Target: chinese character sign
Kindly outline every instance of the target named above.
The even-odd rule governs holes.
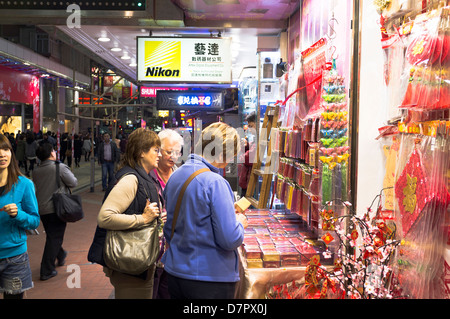
[[[178,103],[180,106],[183,105],[196,105],[201,106],[205,105],[207,106],[211,105],[212,101],[212,97],[210,96],[183,95],[178,97]]]
[[[138,57],[137,62],[137,81],[142,82],[169,82],[184,83],[195,82],[204,83],[231,83],[231,38],[167,38],[145,37],[138,37],[137,42]]]
[[[211,110],[223,110],[224,97],[222,92],[209,90],[205,91],[195,91],[197,92],[189,91],[185,92],[181,91],[158,91],[157,96],[157,108],[163,110]]]

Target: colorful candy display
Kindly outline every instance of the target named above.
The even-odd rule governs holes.
[[[309,239],[311,235],[301,218],[297,214],[276,210],[247,210],[246,214],[249,224],[245,231],[244,243],[242,249],[247,261],[247,268],[271,268],[304,266],[308,264],[311,257],[323,251],[323,247],[316,242]],[[331,258],[324,260],[325,264],[330,264],[334,261]]]
[[[348,136],[348,111],[346,91],[344,83],[344,78],[337,73],[335,61],[333,61],[333,66],[331,70],[324,72],[323,91],[323,111],[320,116],[320,154],[319,158],[322,170],[321,186],[322,184],[322,205],[334,199],[346,200],[348,195],[347,180],[347,172],[349,155]]]

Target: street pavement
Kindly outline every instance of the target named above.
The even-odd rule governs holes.
[[[71,191],[80,195],[82,199],[82,203],[85,216],[82,220],[75,223],[68,223],[64,239],[63,247],[68,253],[65,265],[56,268],[58,275],[46,281],[40,281],[40,264],[45,242],[45,232],[41,224],[38,228],[40,235],[28,236],[28,250],[34,287],[25,293],[25,299],[110,299],[114,298],[113,288],[108,279],[104,274],[101,266],[87,261],[87,255],[97,224],[97,217],[104,194],[101,185],[101,166],[96,162],[93,170],[90,162],[85,162],[83,157],[79,168],[71,168],[78,180],[78,186]]]

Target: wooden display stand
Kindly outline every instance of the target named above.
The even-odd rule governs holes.
[[[278,123],[279,109],[279,104],[267,106],[257,146],[256,160],[253,164],[246,193],[246,197],[255,208],[265,208],[267,207],[273,173],[271,170],[272,152],[276,152],[279,150],[274,150],[271,138],[273,132],[272,129],[277,127]],[[253,198],[260,175],[262,177],[262,181],[259,199]],[[263,163],[261,158],[265,152],[261,152],[261,148],[264,148],[267,153],[266,162],[263,168],[261,168]]]

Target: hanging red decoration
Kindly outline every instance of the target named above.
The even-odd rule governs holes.
[[[441,56],[442,44],[438,36],[434,36],[426,32],[418,35],[410,44],[407,49],[406,55],[408,62],[412,65],[417,65],[423,63],[427,64],[429,62],[432,64],[436,62],[439,57]]]
[[[358,232],[355,228],[351,233],[351,235],[350,235],[352,240],[356,240],[357,239],[359,235],[358,236]]]
[[[321,239],[326,243],[324,244],[329,245],[334,239],[334,238],[328,231],[326,234],[321,237]]]
[[[419,216],[429,199],[427,196],[428,192],[427,185],[427,178],[425,174],[420,152],[415,148],[411,155],[395,185],[395,195],[398,201],[399,211],[400,209],[403,236],[405,236]]]

